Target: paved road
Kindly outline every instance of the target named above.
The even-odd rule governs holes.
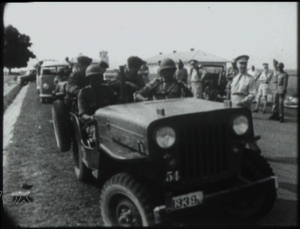
[[[35,88],[35,82],[28,85],[29,89],[24,99],[21,114],[16,123],[12,142],[9,148],[8,158],[4,173],[4,191],[17,191],[19,184],[24,181],[34,183],[33,194],[35,199],[33,203],[24,205],[19,208],[12,206],[7,206],[9,211],[21,226],[41,227],[54,226],[93,226],[100,225],[98,204],[100,189],[94,184],[84,184],[77,181],[74,174],[72,156],[71,152],[63,154],[59,153],[56,146],[53,130],[50,104],[40,104]],[[297,220],[297,118],[286,117],[286,124],[267,120],[268,114],[253,114],[255,134],[261,135],[262,139],[258,143],[262,150],[262,154],[270,163],[279,179],[278,198],[273,209],[270,214],[259,222],[245,224],[232,221],[226,217],[220,209],[210,208],[201,209],[195,214],[178,217],[173,225],[182,226],[296,226]],[[23,136],[28,136],[25,140]]]

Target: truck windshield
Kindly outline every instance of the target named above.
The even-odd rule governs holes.
[[[51,66],[47,67],[44,67],[42,71],[43,75],[56,75],[58,73],[59,69],[64,68],[66,67],[64,66]]]

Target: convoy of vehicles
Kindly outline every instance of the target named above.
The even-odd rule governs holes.
[[[36,73],[37,73],[35,68],[31,68],[29,69],[23,74],[17,77],[17,81],[20,86],[23,86],[28,84],[28,82],[35,81],[36,79]]]
[[[64,68],[69,65],[68,64],[63,62],[53,61],[54,62],[47,63],[43,63],[40,70],[39,74],[37,74],[36,83],[37,81],[37,89],[40,99],[41,103],[44,103],[48,101],[52,101],[54,98],[52,93],[55,89],[56,87],[56,83],[55,85],[54,80],[58,73],[59,69]]]
[[[262,218],[270,212],[275,202],[278,185],[277,179],[269,163],[264,159],[256,142],[260,138],[254,134],[251,111],[245,108],[229,107],[226,100],[224,104],[215,102],[190,98],[151,101],[113,105],[98,109],[91,120],[87,121],[78,116],[76,110],[76,98],[71,98],[72,106],[66,106],[61,98],[53,102],[52,111],[55,136],[58,148],[62,152],[73,151],[75,173],[78,179],[84,182],[94,177],[103,185],[100,198],[100,205],[101,215],[105,226],[149,226],[163,222],[175,211],[179,211],[186,208],[192,208],[196,211],[198,207],[211,201],[216,202],[227,212],[238,219],[249,220],[256,220]]]

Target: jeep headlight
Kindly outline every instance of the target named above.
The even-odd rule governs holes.
[[[246,133],[249,127],[249,122],[247,118],[248,117],[242,116],[237,116],[233,121],[233,128],[234,132],[238,135],[242,135]]]
[[[43,86],[43,88],[47,90],[48,88],[49,90],[49,85],[46,83],[44,83]]]
[[[162,127],[158,128],[155,134],[155,138],[158,145],[162,148],[167,149],[165,148],[170,148],[175,142],[176,138],[176,134],[174,130],[170,127]]]

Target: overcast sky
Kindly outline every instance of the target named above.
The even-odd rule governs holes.
[[[60,3],[42,2],[40,3],[7,3],[4,13],[4,25],[13,25],[22,33],[29,35],[33,44],[30,49],[35,53],[38,59],[58,59],[63,60],[66,56],[75,57],[80,53],[93,57],[98,57],[101,50],[107,50],[110,60],[111,67],[115,67],[121,64],[125,64],[127,58],[132,55],[137,55],[144,59],[148,58],[161,52],[165,53],[187,51],[191,48],[204,51],[229,60],[237,56],[245,54],[250,56],[249,64],[253,64],[260,69],[263,61],[271,64],[274,58],[284,63],[287,69],[297,67],[297,2],[251,2],[247,3],[241,2],[227,2],[223,3],[207,2],[172,2],[116,2]],[[31,60],[29,64],[34,64],[37,60]]]

